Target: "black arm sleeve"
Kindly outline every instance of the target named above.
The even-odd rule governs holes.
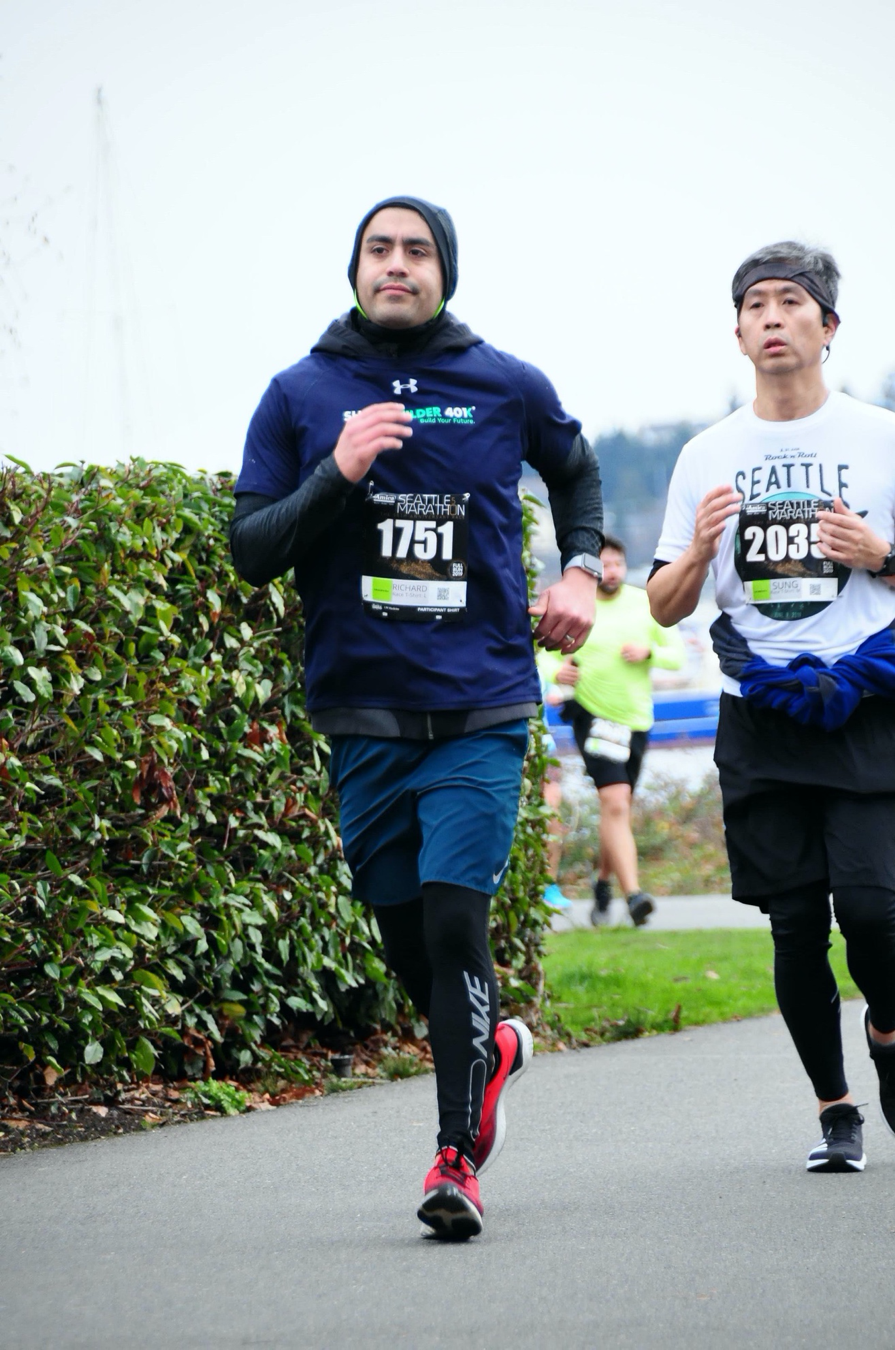
[[[598,461],[595,453],[584,437],[578,434],[560,472],[542,473],[548,491],[557,544],[564,568],[569,559],[579,553],[599,555],[603,542],[603,513],[601,483]]]
[[[285,573],[301,559],[314,541],[343,510],[346,502],[355,485],[343,476],[331,455],[320,463],[315,471],[294,493],[278,501],[260,494],[244,493],[237,494],[235,511],[230,527],[230,549],[237,572],[254,586],[260,586]]]

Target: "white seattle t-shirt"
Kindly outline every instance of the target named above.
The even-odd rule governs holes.
[[[742,494],[741,512],[728,519],[713,565],[717,602],[756,654],[781,667],[801,653],[812,652],[828,664],[855,651],[864,640],[895,621],[895,590],[862,569],[853,570],[824,558],[817,547],[817,510],[828,508],[838,495],[851,510],[861,512],[877,535],[891,543],[895,538],[895,414],[834,391],[819,410],[802,419],[775,423],[758,418],[750,407],[743,407],[684,445],[672,477],[657,559],[671,563],[685,551],[692,538],[697,507],[709,489],[727,483]],[[724,676],[724,689],[739,694],[739,682]]]

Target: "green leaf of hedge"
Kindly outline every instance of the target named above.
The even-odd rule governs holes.
[[[151,971],[144,969],[139,969],[134,971],[132,977],[135,983],[160,993],[167,993],[167,987],[163,981]]]
[[[140,1073],[146,1076],[151,1075],[154,1069],[156,1060],[155,1052],[151,1044],[144,1036],[138,1037],[130,1054],[131,1061]]]

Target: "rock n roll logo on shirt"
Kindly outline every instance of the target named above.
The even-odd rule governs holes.
[[[851,569],[824,557],[819,548],[819,511],[832,509],[833,499],[839,495],[846,504],[848,463],[837,463],[832,469],[818,460],[816,453],[801,451],[797,447],[766,453],[759,464],[735,473],[735,487],[743,496],[734,543],[734,566],[743,583],[745,601],[760,607],[763,614],[772,620],[797,621],[819,612],[837,598],[849,580]]]

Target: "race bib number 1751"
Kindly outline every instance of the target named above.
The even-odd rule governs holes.
[[[465,616],[467,595],[469,494],[427,493],[393,493],[375,490],[372,485],[364,505],[362,596],[365,611],[376,617],[415,621],[458,621]]]

